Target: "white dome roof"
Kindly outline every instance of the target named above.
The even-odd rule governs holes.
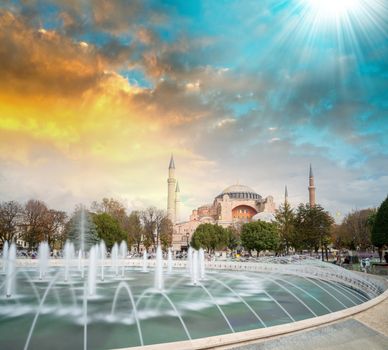
[[[252,217],[252,220],[255,221],[260,221],[258,220],[271,223],[269,222],[275,221],[275,215],[273,213],[265,212],[260,212]]]
[[[252,200],[261,201],[262,197],[258,194],[251,188],[247,186],[238,184],[234,184],[224,189],[222,193],[217,196],[216,198],[222,199],[224,195],[228,195],[230,200]]]
[[[236,185],[232,185],[224,189],[222,193],[224,194],[229,193],[236,193],[241,192],[252,193],[256,193],[254,190],[247,186],[243,185],[235,184]]]

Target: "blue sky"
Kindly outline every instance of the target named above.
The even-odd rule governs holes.
[[[124,168],[129,173],[135,164],[147,169],[150,160],[155,167],[153,171],[162,175],[146,180],[151,184],[148,192],[138,190],[139,186],[114,185],[106,194],[97,186],[88,192],[74,194],[69,183],[66,200],[59,201],[70,208],[75,202],[92,200],[101,195],[122,196],[131,208],[152,203],[164,207],[165,189],[160,183],[169,153],[174,152],[182,168],[180,175],[186,215],[194,206],[209,200],[236,179],[254,188],[262,195],[273,194],[277,202],[281,201],[284,184],[289,184],[290,195],[296,204],[307,199],[306,174],[310,162],[316,170],[319,201],[333,213],[377,205],[387,195],[388,147],[388,61],[387,28],[388,6],[385,0],[347,0],[177,1],[74,1],[35,0],[2,2],[0,9],[3,20],[1,30],[8,45],[0,56],[9,77],[1,86],[8,91],[17,81],[27,85],[33,84],[36,95],[45,96],[36,86],[53,86],[59,106],[69,98],[69,90],[77,90],[85,108],[91,91],[119,99],[121,112],[107,120],[95,116],[95,125],[106,125],[107,133],[115,123],[122,126],[106,137],[116,141],[118,146],[136,150]],[[82,72],[59,71],[55,83],[36,62],[20,62],[17,56],[23,44],[3,18],[11,14],[22,30],[31,33],[55,33],[55,43],[67,43],[45,52],[54,38],[38,39],[31,43],[33,50],[48,63],[74,61],[91,62]],[[3,176],[10,187],[16,186],[7,175],[7,167],[38,177],[41,169],[33,171],[13,158],[2,156]],[[129,139],[131,124],[140,121],[144,135],[151,132],[152,141],[144,147],[143,140]],[[52,147],[73,172],[76,166],[72,158],[50,139],[45,149]],[[27,186],[17,195],[22,199],[34,194],[45,196],[39,186],[32,189]],[[127,84],[120,93],[105,84],[107,75],[116,84]],[[105,169],[114,161],[104,159],[101,171],[108,178],[115,175]],[[31,160],[35,154],[31,150],[40,142],[32,140],[25,152]],[[88,53],[75,52],[73,45],[83,43]],[[93,76],[81,77],[94,64],[97,68]],[[79,151],[80,144],[68,142],[65,148]],[[59,118],[52,117],[51,124],[60,125]],[[118,148],[112,148],[111,153],[123,156]],[[196,191],[198,184],[205,182],[204,190]],[[133,111],[132,117],[125,116],[125,109]],[[89,130],[86,139],[91,139],[94,131]],[[89,152],[95,152],[94,138]],[[66,89],[57,81],[67,81]],[[129,175],[134,182],[138,172]],[[3,189],[6,198],[12,194]],[[81,129],[87,133],[87,123]],[[54,195],[48,201],[57,202]],[[190,168],[198,170],[194,175]]]

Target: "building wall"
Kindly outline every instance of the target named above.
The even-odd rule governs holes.
[[[275,213],[275,204],[272,196],[267,196],[263,201],[258,201],[254,199],[232,198],[232,199],[226,194],[221,197],[216,197],[212,205],[205,205],[193,210],[189,221],[178,223],[174,225],[173,246],[173,251],[179,251],[187,248],[187,242],[190,242],[192,235],[198,226],[203,223],[209,223],[216,224],[226,227],[243,222],[251,221],[253,216],[260,212],[264,212]],[[245,210],[242,212],[239,210]]]
[[[234,220],[250,220],[253,216],[257,214],[257,210],[256,210],[250,206],[244,205],[239,205],[232,210],[232,215]]]

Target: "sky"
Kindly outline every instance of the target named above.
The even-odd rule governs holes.
[[[197,206],[211,202],[226,187],[235,183],[248,185],[264,197],[272,194],[277,204],[282,203],[286,184],[292,205],[308,201],[308,170],[311,162],[315,177],[317,201],[339,221],[350,211],[379,205],[388,193],[388,2],[384,0],[297,0],[115,1],[1,0],[0,5],[0,201],[15,200],[24,202],[31,198],[43,200],[51,207],[71,212],[76,204],[112,197],[122,201],[130,211],[153,205],[165,210],[167,198],[167,171],[170,155],[174,154],[177,176],[181,192],[183,220]]]

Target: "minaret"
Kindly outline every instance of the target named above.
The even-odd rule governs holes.
[[[180,220],[180,191],[179,184],[177,181],[175,192],[175,221],[177,224]]]
[[[311,207],[315,206],[316,202],[315,201],[315,191],[314,178],[311,164],[310,163],[309,180],[309,185],[308,189],[309,191],[309,201],[310,207]]]
[[[288,203],[288,195],[287,184],[285,187],[285,198],[284,202],[285,204]]]
[[[170,220],[174,223],[175,223],[175,194],[176,186],[175,171],[175,167],[173,155],[171,155],[171,157],[169,165],[169,176],[167,181],[168,185],[168,189],[167,208],[167,215]]]

